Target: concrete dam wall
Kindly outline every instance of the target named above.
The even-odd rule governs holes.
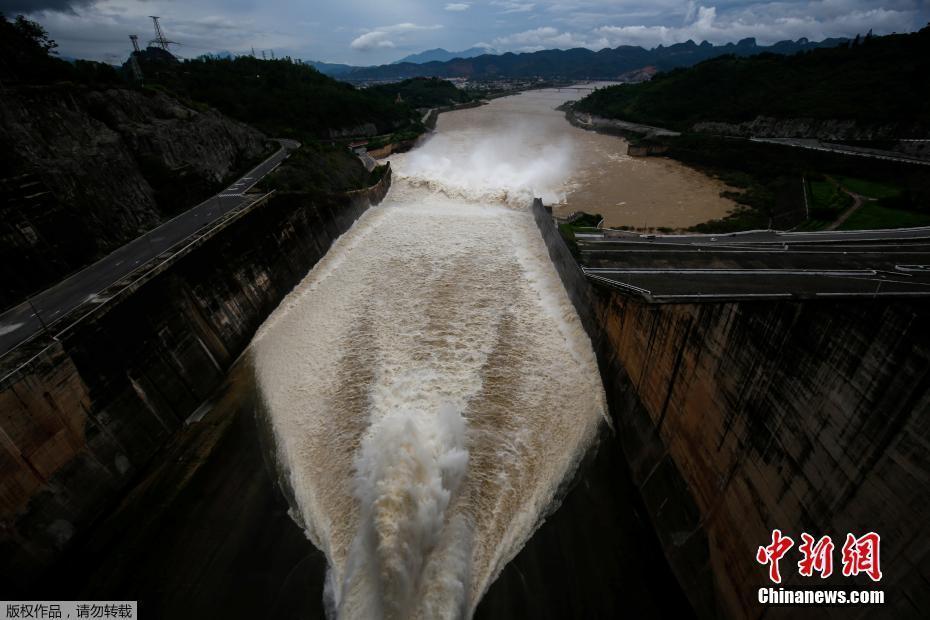
[[[800,543],[800,534],[831,535],[836,543],[836,566],[847,531],[860,536],[871,530],[882,535],[881,560],[885,577],[879,584],[836,574],[828,580],[798,577],[796,547],[781,561],[785,587],[875,587],[886,590],[886,605],[857,610],[889,617],[919,617],[930,602],[927,567],[930,550],[922,533],[930,504],[928,459],[930,396],[930,305],[914,302],[748,302],[709,304],[647,305],[610,289],[590,286],[539,200],[533,210],[555,264],[594,344],[617,436],[673,570],[700,617],[797,617],[799,607],[765,607],[756,601],[758,587],[771,586],[766,569],[755,561],[756,548],[768,544],[776,527]],[[840,617],[849,614],[841,607],[810,609],[820,616]]]
[[[221,384],[229,367],[250,341],[255,331],[278,303],[370,205],[380,203],[390,186],[390,171],[372,188],[340,196],[279,194],[232,219],[163,263],[57,335],[57,339],[3,379],[0,388],[0,548],[4,558],[4,584],[25,584],[46,568],[88,523],[111,507],[142,467]]]

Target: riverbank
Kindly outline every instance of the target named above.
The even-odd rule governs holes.
[[[642,148],[635,135],[666,136],[674,133],[658,128],[578,116],[564,103],[557,108],[560,121],[568,126],[565,130],[576,134],[573,138],[580,146],[578,171],[562,199],[548,202],[557,216],[564,217],[576,211],[601,215],[604,227],[627,228],[646,231],[679,231],[713,220],[725,218],[739,207],[731,197],[732,188],[720,179],[706,174],[701,170],[666,157],[645,156],[663,154],[654,149]]]
[[[393,135],[384,140],[375,139],[364,145],[367,155],[375,159],[383,159],[395,154],[407,152],[419,145],[435,130],[439,115],[445,112],[475,108],[488,104],[486,100],[478,100],[429,109],[423,116],[422,123],[428,131],[398,140],[394,139]]]
[[[737,132],[720,134],[696,132],[680,133],[657,127],[613,119],[607,119],[576,111],[570,104],[562,108],[568,121],[575,126],[599,133],[617,136],[628,144],[628,155],[674,162],[719,185],[721,197],[732,201],[733,207],[729,212],[686,227],[690,231],[705,233],[724,233],[758,229],[797,230],[819,230],[837,226],[847,230],[925,225],[930,217],[926,212],[924,197],[930,189],[923,166],[904,159],[896,160],[883,156],[871,160],[824,147],[800,148],[797,144],[816,141],[755,139]],[[826,177],[848,178],[854,186],[878,189],[878,193],[865,197],[876,199],[851,217],[843,218],[843,212],[828,205],[818,205],[809,180]],[[554,212],[561,217],[569,213],[554,205]],[[788,123],[784,131],[801,131]],[[676,227],[662,227],[661,232],[669,232]]]

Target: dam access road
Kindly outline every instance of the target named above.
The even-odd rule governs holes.
[[[584,274],[593,282],[612,287],[655,303],[717,301],[748,299],[884,298],[930,296],[930,227],[871,231],[792,232],[756,231],[718,235],[648,235],[619,231],[576,235]]]
[[[291,151],[299,148],[300,142],[286,139],[274,139],[281,145],[277,151],[232,184],[204,201],[119,248],[108,255],[0,315],[0,355],[4,354],[32,337],[46,326],[60,319],[86,301],[93,299],[96,294],[134,272],[138,268],[203,228],[213,224],[225,215],[251,204],[261,198],[262,194],[247,194],[249,190],[288,157]]]

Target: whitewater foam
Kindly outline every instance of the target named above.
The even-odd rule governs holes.
[[[593,439],[605,413],[604,396],[590,344],[552,266],[528,208],[532,194],[560,192],[566,173],[558,167],[569,156],[559,143],[549,144],[528,125],[503,136],[500,131],[439,134],[421,150],[394,159],[395,185],[384,205],[370,210],[334,246],[261,328],[250,350],[261,396],[296,509],[310,539],[324,552],[330,565],[326,588],[328,609],[344,618],[453,618],[470,616],[487,587],[533,533]]]

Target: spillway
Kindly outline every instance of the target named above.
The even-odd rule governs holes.
[[[559,487],[569,479],[606,418],[604,395],[591,345],[551,263],[528,207],[535,194],[552,202],[567,190],[573,156],[571,143],[549,129],[552,117],[528,115],[518,99],[475,124],[440,123],[439,133],[419,149],[393,158],[395,184],[385,203],[368,211],[282,303],[258,332],[249,351],[264,415],[274,440],[274,453],[293,502],[292,514],[327,559],[326,605],[339,618],[468,618],[493,580],[558,502]]]

